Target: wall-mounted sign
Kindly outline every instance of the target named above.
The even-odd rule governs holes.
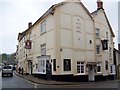
[[[108,40],[101,40],[102,44],[103,50],[108,50]]]
[[[77,17],[75,23],[76,32],[79,33],[81,33],[81,18],[79,17]]]
[[[25,48],[27,49],[31,49],[31,40],[27,40],[25,43]]]

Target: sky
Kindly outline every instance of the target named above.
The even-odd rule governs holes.
[[[51,6],[54,4],[58,3],[65,0],[0,0],[0,53],[9,53],[7,54],[14,53],[16,50],[16,45],[18,44],[17,37],[19,32],[22,32],[28,28],[28,23],[31,22],[33,23],[43,15],[49,8]],[[102,0],[103,2],[103,6],[104,8],[110,23],[114,32],[115,36],[114,43],[115,41],[115,48],[117,48],[118,40],[118,1],[120,0]],[[96,0],[81,0],[88,10],[91,12],[95,11],[97,8]]]

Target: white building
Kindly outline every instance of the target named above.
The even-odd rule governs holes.
[[[50,7],[48,11],[45,12],[34,24],[30,23],[28,29],[18,35],[18,56],[17,56],[19,63],[19,67],[21,67],[24,69],[24,73],[34,74],[47,75],[48,79],[51,76],[62,76],[67,75],[78,76],[82,76],[87,75],[89,80],[94,81],[96,75],[109,76],[110,74],[110,66],[113,65],[113,40],[114,34],[111,27],[104,10],[102,1],[101,1],[99,2],[98,3],[98,7],[96,11],[92,13],[90,13],[84,5],[80,2],[62,2],[54,5]],[[103,46],[106,45],[106,47]]]

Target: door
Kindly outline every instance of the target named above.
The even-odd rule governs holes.
[[[46,59],[46,78],[47,80],[51,80],[52,71],[51,68],[51,64],[48,59],[47,61]]]
[[[95,81],[95,78],[93,65],[89,65],[89,73],[88,78],[89,76],[89,81]]]
[[[31,74],[32,74],[32,61],[28,61],[28,73]]]

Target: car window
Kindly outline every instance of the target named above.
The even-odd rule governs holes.
[[[4,69],[11,69],[11,66],[4,66]]]

